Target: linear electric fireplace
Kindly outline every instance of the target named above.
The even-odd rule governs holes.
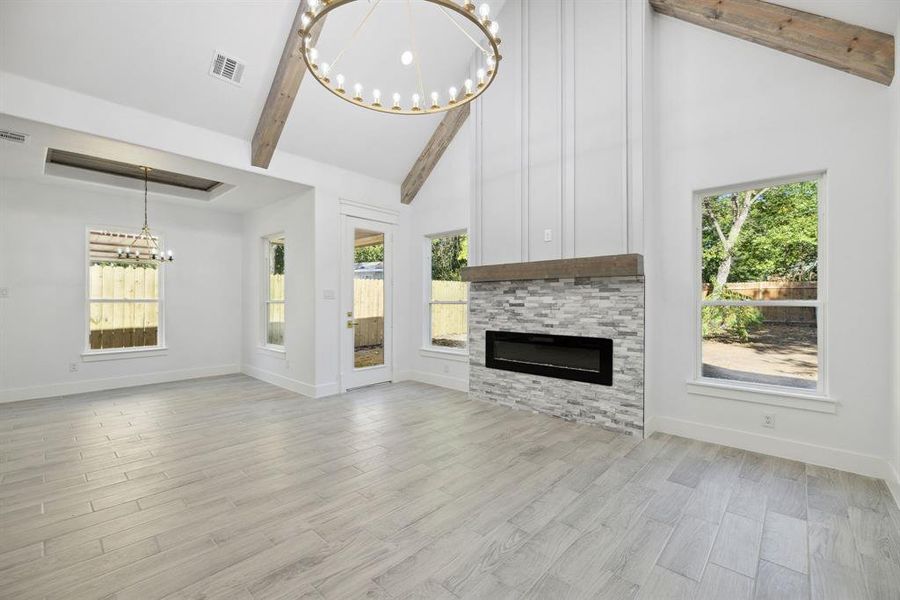
[[[534,334],[486,330],[485,365],[489,368],[525,373],[612,386],[613,343],[612,339],[550,334]]]

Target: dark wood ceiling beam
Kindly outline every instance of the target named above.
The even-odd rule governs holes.
[[[286,122],[307,69],[301,55],[302,41],[298,33],[302,26],[302,15],[309,10],[308,0],[301,0],[289,32],[271,87],[252,140],[251,163],[255,167],[268,168]],[[326,17],[311,35],[311,44],[314,45],[317,41]]]
[[[830,18],[758,0],[648,0],[655,11],[800,57],[889,86],[894,76],[894,38],[890,35]]]
[[[444,117],[435,130],[428,142],[401,185],[401,201],[405,204],[411,203],[446,150],[470,114],[470,103],[465,103],[458,107],[447,111]]]

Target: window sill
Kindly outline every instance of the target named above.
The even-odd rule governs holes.
[[[261,345],[256,348],[260,353],[264,354],[280,359],[286,359],[286,349],[282,346]]]
[[[420,348],[419,352],[422,357],[450,360],[461,362],[469,362],[469,354],[468,350],[460,350],[446,349],[434,346],[427,346]]]
[[[153,347],[105,350],[86,351],[81,354],[82,362],[89,362],[151,357],[167,355],[168,348],[164,346],[157,346]]]
[[[767,388],[723,382],[718,380],[700,378],[693,381],[687,381],[687,390],[689,394],[739,401],[832,414],[836,413],[837,403],[833,398],[815,393]]]

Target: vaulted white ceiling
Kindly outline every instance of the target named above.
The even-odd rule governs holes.
[[[86,0],[71,1],[3,0],[0,4],[0,69],[250,141],[274,74],[298,0],[166,1]],[[441,118],[436,115],[406,117],[369,112],[340,101],[307,76],[279,144],[279,149],[390,181],[401,182]],[[415,87],[414,71],[399,67],[399,53],[409,45],[406,21],[407,0],[382,0],[371,21],[337,68],[347,76],[348,86],[359,80],[369,90],[378,84],[386,100],[394,90],[403,92],[405,102]],[[473,48],[468,40],[431,5],[413,0],[417,44],[426,67],[425,87],[445,94],[447,85],[463,80]],[[780,4],[833,17],[889,33],[896,27],[900,2],[892,0],[779,0]],[[325,61],[349,37],[373,0],[361,0],[330,14],[319,43]],[[241,58],[247,66],[241,87],[207,76],[216,50]],[[493,16],[500,12],[504,0],[491,0]],[[384,81],[369,81],[373,72],[382,73]]]
[[[252,137],[298,3],[294,0],[208,2],[192,0],[168,2],[104,0],[57,1],[5,0],[0,5],[0,69],[247,140]],[[436,115],[410,116],[384,115],[356,108],[334,97],[310,77],[306,77],[280,142],[279,149],[394,182],[401,182],[441,118]],[[414,71],[400,67],[399,54],[409,46],[407,0],[383,0],[366,27],[341,60],[338,70],[346,74],[349,86],[358,80],[369,90],[379,84],[386,99],[397,90],[407,98],[415,89]],[[460,87],[475,47],[432,4],[413,2],[417,46],[425,64],[426,84],[446,95],[447,84]],[[371,3],[363,0],[331,13],[320,40],[324,60],[350,36]],[[215,51],[222,51],[247,63],[241,87],[207,75]],[[384,82],[367,81],[366,73],[383,73]],[[503,3],[496,0],[490,3],[496,12]],[[391,26],[402,16],[403,28]]]

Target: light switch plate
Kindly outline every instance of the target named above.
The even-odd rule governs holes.
[[[324,290],[323,291],[323,299],[331,300],[335,299],[335,291],[331,289],[326,289]]]
[[[544,242],[548,242],[552,241],[552,229],[545,229],[544,232]]]

